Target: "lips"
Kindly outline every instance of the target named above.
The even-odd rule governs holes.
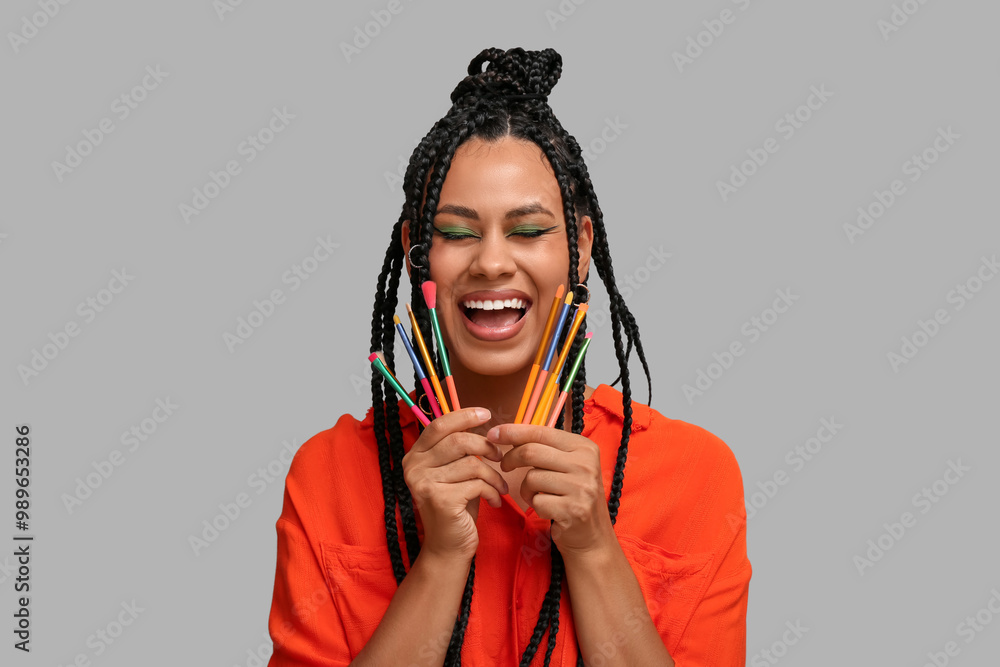
[[[511,325],[524,317],[531,304],[531,300],[523,291],[509,290],[486,290],[467,293],[458,299],[460,309],[466,317],[488,328],[500,328]],[[515,320],[511,309],[517,312]]]
[[[483,340],[495,341],[510,338],[520,331],[526,321],[525,317],[532,304],[531,299],[523,292],[516,290],[484,290],[464,294],[457,300],[464,324],[472,335]]]

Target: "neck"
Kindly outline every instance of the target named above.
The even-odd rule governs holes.
[[[486,376],[468,370],[453,362],[452,367],[455,385],[463,408],[482,407],[490,410],[492,417],[489,422],[471,431],[484,434],[493,426],[514,422],[521,399],[530,371],[530,367],[512,375]]]

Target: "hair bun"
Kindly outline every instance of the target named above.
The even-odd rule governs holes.
[[[468,65],[468,74],[456,87],[450,96],[453,104],[473,104],[488,99],[506,99],[524,96],[536,97],[545,100],[559,79],[562,68],[562,57],[554,50],[528,51],[518,47],[506,51],[496,48],[483,49]],[[483,70],[484,63],[488,66]]]

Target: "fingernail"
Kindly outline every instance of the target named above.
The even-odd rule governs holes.
[[[496,441],[499,437],[500,432],[499,430],[499,426],[495,426],[490,429],[486,435],[487,440]]]
[[[476,408],[475,412],[477,417],[482,421],[488,421],[491,417],[491,413],[488,409],[480,408]]]

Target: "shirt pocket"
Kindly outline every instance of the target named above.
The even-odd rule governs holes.
[[[709,584],[710,564],[713,558],[710,553],[677,554],[665,550],[658,546],[629,535],[618,535],[619,542],[626,557],[632,566],[653,622],[664,641],[668,651],[673,652]]]
[[[321,542],[321,549],[324,568],[333,600],[344,627],[351,655],[356,656],[370,639],[385,613],[398,587],[386,547],[358,546]]]

